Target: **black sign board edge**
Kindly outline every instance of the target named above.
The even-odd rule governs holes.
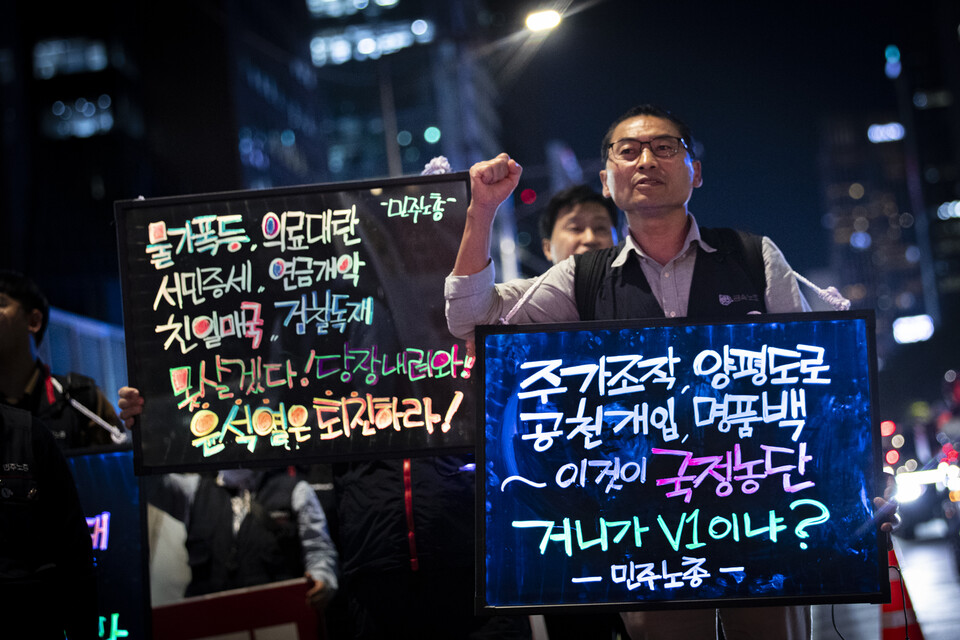
[[[115,201],[114,208],[118,231],[122,230],[123,220],[122,213],[128,209],[160,207],[183,204],[192,204],[229,199],[233,200],[246,196],[261,198],[291,196],[315,193],[324,193],[353,190],[361,190],[413,185],[465,181],[469,190],[469,173],[464,171],[422,176],[418,175],[392,178],[369,179],[331,183],[306,184],[262,189],[232,190],[206,193],[131,199]]]
[[[383,452],[331,454],[317,455],[303,455],[298,452],[295,456],[291,456],[290,459],[250,460],[239,463],[225,463],[214,466],[202,463],[193,464],[187,463],[172,465],[152,465],[140,471],[135,470],[136,474],[146,476],[158,474],[189,472],[203,473],[223,469],[243,468],[252,469],[266,469],[285,468],[289,466],[306,466],[314,464],[325,464],[343,462],[355,462],[381,460],[385,458]],[[459,447],[445,447],[441,450],[409,449],[396,449],[391,452],[390,459],[413,458],[428,456],[452,456],[475,453],[474,445]]]
[[[877,559],[879,592],[866,594],[835,594],[827,598],[811,596],[794,596],[658,601],[654,602],[624,601],[607,603],[526,605],[487,605],[486,600],[486,515],[485,510],[486,462],[486,399],[483,393],[483,382],[485,378],[485,338],[490,335],[599,329],[770,323],[806,321],[861,320],[865,322],[868,353],[872,356],[867,365],[870,390],[870,422],[873,433],[873,472],[874,496],[882,496],[885,489],[881,465],[882,451],[877,411],[879,394],[876,355],[876,323],[874,310],[852,310],[774,314],[748,315],[741,318],[664,318],[625,320],[605,320],[517,325],[476,325],[475,330],[476,363],[472,380],[472,391],[477,399],[475,456],[477,467],[475,486],[475,597],[474,610],[477,615],[499,615],[599,612],[657,610],[678,610],[723,607],[792,606],[810,604],[812,600],[817,604],[889,603],[891,599],[887,551],[888,535],[880,533],[877,538]]]
[[[130,298],[126,283],[129,279],[125,248],[127,235],[126,212],[132,210],[209,202],[246,197],[263,198],[293,196],[314,193],[328,193],[340,191],[373,189],[398,186],[458,182],[465,183],[469,202],[470,192],[469,172],[462,171],[441,174],[360,180],[335,183],[322,183],[249,190],[235,190],[184,195],[120,200],[114,202],[114,214],[117,239],[119,271],[124,325],[128,326],[132,323],[131,310],[125,302]],[[144,466],[139,418],[135,418],[133,433],[134,472],[136,476],[185,471],[208,471],[211,467],[207,465]],[[344,460],[376,459],[380,454],[361,455],[296,457],[296,463],[330,462]],[[125,350],[129,386],[138,388],[137,361],[125,339]],[[276,467],[277,461],[245,464],[244,467]],[[468,447],[466,450],[444,449],[445,453],[455,454],[473,451]],[[422,451],[398,451],[399,454],[420,455],[430,455]]]

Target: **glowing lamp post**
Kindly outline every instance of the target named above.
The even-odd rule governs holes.
[[[525,23],[527,28],[534,32],[541,32],[548,31],[556,27],[561,21],[561,17],[560,13],[554,10],[546,10],[530,13],[527,17]]]

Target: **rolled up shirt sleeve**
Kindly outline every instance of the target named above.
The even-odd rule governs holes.
[[[497,322],[501,316],[505,302],[498,293],[494,282],[495,272],[492,260],[483,270],[475,274],[463,276],[450,275],[445,279],[444,292],[447,322],[451,334],[460,339],[469,340],[473,339],[474,327],[478,324],[491,324]]]
[[[518,279],[495,285],[495,272],[492,261],[483,271],[467,276],[450,275],[446,278],[444,290],[448,328],[453,335],[460,339],[472,340],[475,325],[497,323],[513,310],[515,306],[532,287],[536,287],[511,317],[510,324],[520,324],[574,321],[580,319],[574,298],[574,261],[571,257],[547,270],[542,279]]]
[[[331,590],[338,589],[338,554],[330,536],[325,513],[314,491],[308,483],[301,481],[295,486],[292,496],[292,506],[297,515],[305,568],[315,580],[323,581]]]

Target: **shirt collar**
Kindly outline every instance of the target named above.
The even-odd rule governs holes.
[[[28,381],[23,394],[26,397],[33,393],[34,390],[39,382],[44,369],[42,364],[38,359],[33,373]]]
[[[680,251],[674,259],[686,253],[693,242],[697,242],[703,250],[709,253],[714,253],[717,249],[711,246],[704,241],[700,234],[699,227],[694,216],[688,212],[690,224],[684,243]],[[636,242],[631,234],[628,231],[623,247],[610,267],[619,267],[625,264],[631,252],[636,253],[641,260],[647,260],[649,257]]]
[[[40,381],[43,370],[42,365],[38,359],[36,365],[22,393],[19,397],[4,398],[4,403],[22,408],[30,405],[29,399],[32,397]]]

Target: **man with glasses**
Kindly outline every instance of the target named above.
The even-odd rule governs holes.
[[[518,310],[513,307],[529,286],[516,283],[495,284],[490,251],[491,230],[496,209],[515,189],[523,169],[505,153],[470,168],[472,198],[457,260],[445,286],[448,326],[455,336],[472,341],[475,324],[493,324],[512,311],[511,323],[563,322],[590,319],[703,316],[736,317],[759,312],[780,313],[810,310],[783,255],[770,239],[722,229],[701,229],[687,207],[693,189],[702,185],[701,167],[689,128],[670,112],[652,105],[642,105],[627,112],[612,124],[602,142],[602,190],[626,215],[630,232],[618,247],[570,257],[554,266]],[[811,636],[809,607],[769,607],[720,610],[719,616],[727,640],[755,638],[792,640]],[[713,609],[674,612],[635,612],[622,614],[632,638],[716,638],[717,612]]]
[[[756,238],[762,252],[764,284],[747,272],[750,264],[696,258],[717,253],[717,248],[701,237],[701,229],[686,207],[693,190],[702,184],[700,161],[695,158],[690,128],[669,112],[651,105],[641,105],[623,115],[608,129],[602,148],[605,165],[600,174],[604,196],[609,196],[626,215],[630,233],[613,253],[608,269],[622,268],[638,287],[630,310],[618,306],[617,318],[690,316],[690,303],[699,316],[718,310],[723,315],[741,316],[754,310],[775,313],[810,310],[780,249],[768,238]],[[448,326],[456,337],[471,338],[474,325],[498,321],[528,287],[512,283],[493,286],[494,274],[489,252],[492,223],[497,207],[517,186],[522,168],[505,153],[470,168],[472,196],[458,258],[446,286]],[[577,259],[569,258],[551,269],[542,284],[512,319],[514,323],[575,321],[582,318],[576,302],[574,279]],[[717,284],[724,274],[734,280],[716,295],[696,295],[698,291]],[[607,309],[584,309],[585,313],[597,318],[606,317]],[[610,296],[603,296],[596,304],[611,305]],[[727,243],[729,234],[720,234],[720,241]],[[701,262],[701,268],[695,275],[694,265]],[[717,268],[730,273],[716,274]]]

